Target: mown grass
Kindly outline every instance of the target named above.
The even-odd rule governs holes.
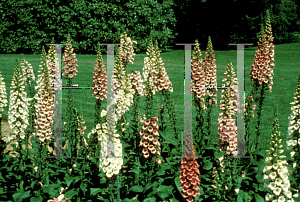
[[[268,145],[272,131],[273,115],[273,109],[278,107],[278,116],[281,133],[286,136],[288,124],[288,117],[291,112],[289,103],[293,101],[294,94],[300,71],[300,42],[294,43],[275,45],[275,64],[273,82],[274,82],[272,93],[266,91],[266,98],[263,106],[262,121],[261,123],[262,135],[260,142],[263,148],[270,146]],[[177,123],[177,128],[182,132],[184,128],[184,58],[185,50],[175,50],[169,49],[168,51],[161,54],[168,75],[173,85],[174,91],[171,98],[174,100]],[[87,127],[89,133],[94,126],[94,114],[95,98],[91,96],[93,90],[88,89],[72,89],[78,111],[82,113]],[[92,87],[93,70],[95,65],[96,53],[94,55],[76,55],[78,62],[78,74],[73,80],[72,84],[79,84],[80,87]],[[15,58],[18,58],[19,65],[23,56],[12,54],[0,54],[0,70],[5,82],[8,98],[10,94],[10,87],[15,65]],[[237,50],[221,51],[215,50],[217,69],[217,78],[218,86],[222,86],[222,79],[225,78],[224,72],[228,62],[232,62],[236,72],[237,60]],[[257,46],[246,46],[244,57],[245,67],[245,86],[246,96],[251,89],[252,85],[249,75]],[[218,91],[218,106],[214,106],[211,117],[212,121],[211,133],[211,137],[218,141],[217,132],[217,123],[221,94],[221,88]],[[144,64],[144,58],[147,54],[136,54],[134,64],[129,64],[127,68],[127,72],[138,71],[142,72]],[[41,55],[25,55],[25,59],[33,66],[35,75],[37,77],[37,73],[41,59]],[[8,108],[7,106],[2,114],[5,121],[8,117]],[[140,103],[140,109],[144,109],[146,103],[142,100]],[[201,50],[206,50],[206,44],[202,42]],[[61,93],[65,99],[67,88]],[[105,66],[107,61],[106,55],[103,55]],[[193,116],[195,121],[195,109],[193,106]],[[159,100],[154,106],[157,111]],[[205,51],[202,51],[202,56],[205,57]],[[63,85],[67,81],[63,78]],[[63,109],[65,108],[63,99]]]

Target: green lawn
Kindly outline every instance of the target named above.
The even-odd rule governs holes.
[[[268,146],[269,139],[272,130],[273,114],[273,108],[278,106],[278,110],[280,130],[285,137],[288,125],[288,117],[291,112],[289,103],[293,101],[293,97],[300,72],[300,42],[295,43],[275,45],[275,64],[273,81],[274,83],[272,93],[266,91],[266,99],[263,107],[262,124],[262,136],[261,140],[263,148]],[[177,127],[183,132],[184,114],[184,50],[170,50],[161,54],[167,72],[173,85],[174,91],[171,98],[174,99],[177,122]],[[77,108],[83,115],[86,122],[87,132],[90,132],[93,126],[95,98],[91,96],[93,90],[89,89],[73,89],[76,102]],[[77,55],[78,63],[78,74],[73,80],[73,84],[79,84],[79,86],[92,86],[93,71],[96,59],[96,55]],[[5,82],[7,91],[8,97],[15,64],[15,56],[21,63],[22,55],[6,54],[0,54],[0,70]],[[225,78],[224,72],[229,59],[233,64],[236,71],[237,62],[237,54],[236,50],[224,51],[216,51],[215,52],[216,57],[218,86],[222,86],[222,79]],[[247,46],[245,53],[245,89],[247,95],[251,88],[252,84],[249,75],[257,46]],[[218,106],[214,106],[212,116],[212,132],[211,136],[217,140],[217,119],[219,111],[219,105],[221,94],[221,89],[218,90]],[[129,64],[127,70],[129,74],[132,70],[142,72],[145,54],[136,54],[134,64]],[[35,75],[37,78],[37,72],[41,59],[41,55],[25,55],[25,59],[33,66]],[[7,120],[8,114],[8,106],[3,111],[3,119]],[[201,50],[206,50],[206,44],[202,42]],[[106,66],[106,55],[102,55]],[[205,51],[202,51],[202,56],[205,57]],[[67,91],[63,89],[63,95]],[[194,112],[193,117],[196,117]]]

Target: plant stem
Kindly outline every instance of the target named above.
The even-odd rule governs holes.
[[[258,115],[257,119],[256,134],[256,150],[260,149],[259,148],[259,143],[258,145],[259,137],[261,132],[260,132],[259,128],[261,121],[261,117],[262,107],[264,99],[265,89],[265,83],[263,83],[262,86],[261,90],[260,95],[258,106],[258,113],[257,111]]]

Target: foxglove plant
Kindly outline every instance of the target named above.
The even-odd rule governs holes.
[[[199,186],[201,181],[199,178],[200,173],[199,168],[200,167],[196,159],[198,158],[194,157],[188,159],[186,155],[181,162],[180,175],[179,177],[182,190],[183,196],[187,202],[192,202],[195,200],[196,196],[201,194],[197,191],[200,189]],[[193,142],[191,137],[189,137],[189,142],[190,140],[192,148],[192,156],[195,156],[194,144],[192,142]],[[185,150],[185,156],[187,153]]]
[[[144,96],[144,92],[143,91],[144,87],[143,82],[141,75],[139,71],[135,71],[134,73],[132,72],[129,76],[130,82],[132,83],[133,87],[133,88],[135,91],[134,95],[135,94],[139,94],[140,96]]]
[[[173,103],[171,103],[170,98],[170,94],[166,91],[173,92],[172,84],[168,76],[161,57],[160,56],[160,49],[159,51],[157,40],[156,40],[154,46],[150,38],[146,54],[150,57],[145,57],[144,62],[144,67],[143,72],[144,78],[144,82],[146,82],[145,91],[146,96],[149,107],[147,113],[150,117],[153,116],[152,111],[152,95],[155,95],[155,92],[160,92],[161,103],[163,99],[166,103],[162,105],[160,112],[161,127],[161,131],[165,131],[165,122],[162,115],[163,113],[163,107],[166,106],[168,107],[169,117],[171,121],[174,128],[174,132],[176,133],[176,123],[174,107]]]
[[[206,121],[207,125],[206,128],[207,134],[209,130],[210,132],[211,122],[211,117],[212,107],[213,105],[217,105],[217,93],[218,89],[216,88],[217,84],[217,77],[216,72],[217,68],[216,65],[216,61],[214,52],[211,39],[212,38],[208,37],[208,42],[206,50],[206,55],[203,62],[204,71],[205,79],[205,88],[206,88],[205,101],[207,109],[207,114]]]
[[[91,95],[96,98],[95,103],[95,123],[97,130],[99,125],[106,120],[101,119],[102,116],[101,109],[102,100],[107,99],[107,77],[106,72],[104,67],[105,67],[100,49],[100,43],[98,43],[98,47],[96,63],[94,68],[93,77],[93,87],[92,89],[94,93]],[[90,141],[90,147],[97,147],[93,149],[97,149],[95,150],[96,156],[100,156],[98,154],[99,148],[97,148],[98,144],[98,139],[97,139],[95,134],[94,133]]]
[[[197,121],[196,130],[197,138],[195,138],[196,143],[195,146],[195,150],[199,152],[200,152],[201,148],[200,144],[201,145],[205,145],[208,143],[202,142],[206,140],[202,136],[208,135],[208,131],[205,131],[205,126],[204,128],[206,121],[203,112],[207,110],[206,102],[207,94],[206,96],[205,75],[203,63],[203,60],[200,48],[198,41],[199,40],[195,40],[195,45],[191,61],[192,74],[191,81],[191,93],[194,95],[192,100],[195,102],[196,112],[196,123]]]
[[[258,116],[257,119],[256,132],[256,136],[254,144],[257,149],[258,145],[258,139],[260,135],[259,126],[260,126],[261,118],[262,105],[264,100],[266,87],[268,87],[269,91],[272,92],[273,76],[273,69],[275,65],[274,62],[274,46],[273,42],[274,38],[272,35],[272,31],[270,18],[269,11],[267,10],[265,30],[262,30],[261,33],[258,44],[258,49],[256,52],[255,56],[250,73],[250,78],[253,83],[254,81],[254,93],[261,84],[260,97],[255,97],[255,102],[257,102],[257,112]],[[250,95],[251,97],[254,95]]]
[[[35,120],[37,120],[36,113],[34,106],[37,102],[37,101],[35,98],[34,100],[35,90],[33,87],[33,81],[35,81],[35,76],[31,64],[26,61],[23,54],[23,58],[21,63],[21,67],[23,74],[23,78],[25,82],[26,86],[30,87],[29,88],[30,95],[28,99],[29,120],[29,124],[27,129],[26,132],[28,137],[32,135],[33,133],[34,128],[36,127]],[[30,146],[31,146],[31,143],[32,142],[28,141]]]
[[[299,112],[300,104],[300,77],[299,75],[296,91],[294,94],[294,101],[290,104],[292,105],[291,110],[292,111],[289,117],[289,122],[287,135],[286,142],[288,153],[288,160],[289,164],[292,164],[293,168],[292,167],[293,178],[294,176],[296,182],[300,181],[299,180],[299,175],[300,171],[299,167],[300,161],[300,153],[299,149],[300,143],[300,127],[299,129],[300,123],[300,110]],[[300,190],[300,186],[299,183],[295,185],[294,185],[297,190]]]
[[[108,143],[107,128],[107,123],[103,123],[102,125],[98,124],[95,129],[92,130],[92,134],[98,134],[98,141],[100,142],[101,146],[100,157],[101,155],[100,161],[99,168],[100,170],[101,168],[108,178],[110,178],[114,175],[118,175],[119,172],[123,164],[123,158],[111,158],[107,156]],[[115,156],[123,156],[122,145],[119,134],[117,134],[117,130],[115,128],[114,133],[114,151]],[[105,111],[102,111],[102,115],[106,116],[107,115]],[[109,119],[111,117],[107,116],[108,120]]]
[[[3,80],[4,79],[1,74],[1,71],[0,73],[0,137],[2,137],[1,123],[2,115],[2,114],[4,107],[7,107],[7,97],[5,83]]]
[[[141,131],[139,133],[141,140],[138,146],[142,148],[143,157],[147,159],[151,154],[156,155],[160,155],[160,143],[158,139],[159,135],[159,127],[157,123],[158,119],[158,117],[152,117],[152,121],[148,119],[146,120],[140,120],[140,124],[144,124]]]
[[[205,58],[203,62],[204,71],[205,75],[205,87],[210,89],[206,89],[206,93],[209,106],[213,105],[217,105],[217,88],[214,88],[217,86],[217,82],[216,69],[217,71],[216,63],[215,54],[213,54],[214,50],[213,49],[212,42],[210,37],[208,37],[208,42],[205,55],[206,54]]]
[[[137,55],[134,53],[133,44],[133,43],[137,44],[137,42],[133,40],[133,42],[130,37],[127,37],[127,33],[125,31],[123,35],[122,33],[120,36],[120,45],[119,49],[121,60],[125,68],[126,68],[129,63],[129,62],[133,64],[134,59],[133,56]]]
[[[294,201],[293,198],[292,193],[290,190],[290,181],[288,176],[291,174],[288,170],[288,164],[286,160],[286,156],[284,154],[284,149],[282,144],[281,133],[277,130],[279,130],[278,118],[277,117],[277,113],[275,110],[274,114],[275,116],[273,124],[273,128],[270,145],[271,145],[270,150],[267,150],[269,156],[265,160],[266,165],[263,171],[264,176],[265,188],[271,192],[266,194],[265,199],[267,201],[285,201],[289,202]]]
[[[30,84],[35,80],[35,76],[33,70],[33,69],[30,63],[28,63],[25,59],[23,54],[23,58],[20,64],[22,70],[23,76],[24,81],[26,86]]]
[[[224,74],[228,76],[221,81],[226,83],[222,85],[224,86],[222,87],[228,86],[226,87],[231,87],[222,90],[220,110],[224,112],[220,113],[219,112],[218,125],[218,131],[219,143],[222,142],[227,142],[228,146],[226,149],[227,156],[231,154],[236,156],[237,154],[237,130],[235,122],[235,118],[237,110],[237,85],[238,85],[236,76],[232,63],[229,63],[226,70]]]
[[[107,85],[107,79],[106,70],[103,60],[99,45],[100,45],[98,42],[98,46],[99,48],[97,54],[97,58],[96,63],[94,68],[93,77],[93,86],[92,91],[93,89],[94,94],[91,94],[98,100],[104,100],[104,98],[107,98],[107,89],[106,91]]]
[[[71,79],[78,74],[75,73],[78,72],[77,67],[78,66],[77,63],[76,55],[72,46],[71,41],[70,34],[68,34],[67,43],[66,48],[64,52],[63,60],[63,64],[65,64],[64,68],[63,66],[64,73],[62,74],[63,78],[67,79],[68,77],[69,81],[68,86],[71,86]]]
[[[195,40],[195,45],[192,58],[191,60],[192,62],[192,94],[196,95],[193,99],[194,102],[195,100],[199,101],[204,111],[205,110],[206,110],[205,104],[205,100],[204,96],[206,95],[206,89],[202,87],[205,87],[205,75],[203,63],[203,58],[201,58],[202,54],[201,55],[201,50],[199,46],[198,40]]]
[[[54,122],[53,123],[54,113],[54,92],[50,84],[49,71],[47,65],[47,56],[45,50],[43,46],[42,53],[42,57],[41,61],[42,65],[39,65],[40,69],[39,71],[40,75],[38,75],[39,79],[37,82],[36,90],[37,89],[39,90],[35,96],[36,101],[37,99],[37,104],[35,105],[36,115],[37,119],[35,124],[36,124],[34,135],[38,137],[40,141],[41,145],[44,145],[48,147],[51,151],[50,150],[50,154],[53,151],[49,148],[49,142],[53,135],[52,127]]]
[[[116,105],[115,114],[116,112],[116,121],[120,120],[121,118],[133,103],[133,99],[135,91],[133,88],[128,75],[126,71],[126,66],[123,64],[127,65],[129,61],[130,62],[133,63],[133,59],[132,56],[135,55],[132,51],[128,52],[125,52],[129,49],[128,48],[125,49],[122,45],[119,50],[120,51],[117,50],[116,58],[116,62],[114,71],[115,75],[115,83],[114,87],[115,91],[115,97],[114,101]],[[126,38],[126,35],[121,35],[121,41],[120,39],[121,44],[125,42],[124,37]],[[130,40],[127,36],[127,41]],[[129,47],[130,45],[132,43],[129,43]],[[131,50],[131,48],[130,47],[129,50]]]
[[[17,138],[17,142],[16,146],[21,143],[20,142],[20,138],[22,139],[26,138],[24,134],[25,130],[29,124],[28,119],[28,107],[27,94],[28,93],[24,92],[24,87],[25,88],[23,79],[21,75],[20,68],[17,58],[13,77],[11,84],[11,87],[9,103],[9,108],[8,117],[10,128],[15,131],[14,132]],[[16,154],[18,152],[12,152]]]

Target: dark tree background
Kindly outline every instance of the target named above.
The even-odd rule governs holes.
[[[127,32],[131,38],[138,41],[138,45],[134,47],[137,53],[145,53],[149,36],[158,41],[159,47],[162,51],[169,45],[182,50],[182,46],[176,46],[175,43],[194,43],[197,38],[202,48],[206,47],[209,35],[212,39],[214,50],[236,49],[235,45],[230,47],[227,43],[251,43],[256,44],[261,27],[264,23],[267,8],[270,13],[275,44],[297,41],[300,39],[300,0],[45,0],[41,1],[31,0],[22,1],[18,0],[0,0],[0,17],[1,21],[0,28],[0,53],[40,53],[42,44],[49,43],[54,37],[54,42],[65,43],[66,36],[70,32],[73,43],[73,47],[82,54],[95,54],[97,42],[108,43],[115,43],[119,42],[120,33]],[[102,47],[102,51],[106,54],[106,48]]]
[[[300,8],[300,0],[262,0],[260,1],[254,0],[188,0],[184,1],[180,0],[173,0],[176,5],[174,9],[178,23],[177,24],[177,29],[178,35],[174,43],[193,43],[196,38],[197,40],[206,47],[208,36],[211,36],[214,48],[215,49],[231,49],[236,47],[228,46],[228,43],[252,43],[256,44],[261,27],[261,23],[264,23],[265,19],[266,9],[270,11],[273,34],[275,36],[274,43],[284,43],[299,40],[299,34],[300,28],[299,24]],[[179,46],[178,48],[183,48]]]

